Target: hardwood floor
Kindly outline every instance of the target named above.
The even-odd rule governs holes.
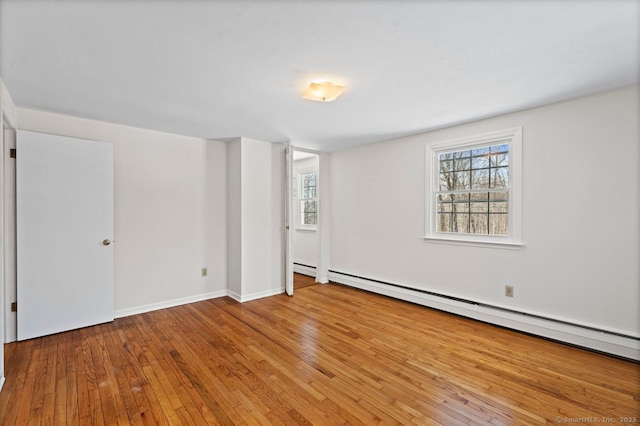
[[[312,277],[307,275],[296,273],[294,273],[294,291],[300,289],[317,284],[315,281],[315,277]]]
[[[50,424],[54,425],[147,424],[312,424],[319,425],[360,424],[529,424],[588,423],[589,419],[632,417],[640,421],[640,365],[543,340],[392,299],[333,284],[299,288],[293,298],[282,295],[240,304],[226,297],[119,319],[111,323],[6,345],[7,380],[0,396],[0,423],[7,425]]]

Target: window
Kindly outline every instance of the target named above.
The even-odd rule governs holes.
[[[522,132],[520,128],[427,145],[427,235],[425,239],[443,241],[484,244],[521,245],[520,219],[521,181],[521,156]]]
[[[311,172],[301,173],[299,181],[301,186],[300,191],[300,227],[303,229],[315,229],[317,222],[317,172],[313,171]]]

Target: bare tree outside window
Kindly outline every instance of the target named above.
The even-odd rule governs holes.
[[[301,209],[301,224],[315,226],[317,222],[317,173],[313,172],[309,173],[301,174],[301,195],[300,199]]]
[[[436,193],[437,211],[437,232],[490,235],[508,235],[509,227],[509,143],[503,143],[438,154],[438,189]]]

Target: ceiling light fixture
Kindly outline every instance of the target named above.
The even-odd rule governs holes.
[[[344,91],[345,87],[332,84],[331,82],[312,82],[303,94],[302,98],[315,101],[326,102],[333,101]]]

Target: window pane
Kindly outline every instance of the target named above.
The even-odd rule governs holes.
[[[508,202],[493,202],[489,203],[489,211],[492,213],[508,213]]]
[[[462,190],[470,188],[470,171],[464,171],[462,172],[454,172],[454,176],[453,181],[454,190]]]
[[[303,212],[307,213],[312,212],[310,213],[315,213],[316,211],[316,202],[314,201],[303,201]]]
[[[487,168],[490,166],[489,157],[485,155],[486,156],[479,156],[473,157],[472,162],[472,168],[475,169]]]
[[[439,155],[439,160],[442,161],[447,160],[451,160],[453,157],[453,153],[444,153]]]
[[[472,170],[471,175],[472,180],[471,183],[471,189],[485,189],[489,188],[489,169],[483,169],[481,170]]]
[[[305,225],[316,225],[316,213],[304,213],[303,216],[303,222],[301,222]]]
[[[308,173],[302,175],[302,193],[301,197],[305,199],[314,198],[316,197],[316,177],[317,177],[316,173]]]
[[[481,193],[471,193],[470,196],[471,201],[481,201],[488,202],[489,198],[489,193],[487,192],[483,192]]]
[[[440,172],[452,171],[453,169],[453,161],[451,160],[441,160],[440,163]]]
[[[489,235],[508,235],[508,214],[493,214],[489,213]]]
[[[452,204],[453,203],[447,202],[439,202],[438,205],[438,212],[452,212],[453,209]]]
[[[509,203],[508,192],[492,192],[490,194],[489,213],[509,213]]]
[[[453,206],[454,207],[454,211],[458,213],[465,212],[469,212],[469,203],[467,202],[463,202],[465,203],[459,202],[461,203],[454,203]]]
[[[485,155],[489,153],[489,147],[479,147],[481,148],[472,149],[471,151],[471,155],[474,156],[481,156]]]
[[[469,210],[469,194],[454,194],[453,197],[453,203],[454,211],[457,212],[468,212]]]
[[[316,187],[314,186],[310,187],[304,187],[303,192],[303,198],[309,199],[310,198],[315,198],[316,196]]]
[[[437,231],[440,232],[452,232],[452,215],[450,214],[443,214],[441,213],[437,215]]]
[[[471,214],[470,219],[470,233],[481,234],[488,234],[488,214]]]
[[[508,144],[502,144],[500,145],[493,146],[491,147],[491,151],[492,153],[499,152],[503,152],[501,153],[508,152],[509,146]]]
[[[464,233],[469,233],[469,215],[465,213],[466,214],[453,214],[453,232]]]
[[[467,193],[459,194],[441,194],[437,196],[437,232],[445,232],[464,233],[488,235],[507,235],[508,229],[508,191],[498,192]]]
[[[490,205],[486,202],[472,202],[470,205],[470,211],[476,213],[483,212],[487,212]]]
[[[508,167],[498,167],[500,168],[491,169],[491,188],[505,188],[509,186],[508,177]]]
[[[454,162],[453,160],[454,171],[462,171],[470,169],[471,161],[471,153],[470,149],[465,151],[458,151],[453,153]]]
[[[509,166],[508,165],[508,153],[501,153],[497,154],[494,154],[490,155],[490,163],[491,167]]]
[[[440,191],[449,191],[454,189],[453,186],[453,174],[454,173],[451,172],[447,173],[440,173],[440,178],[439,185]]]
[[[316,225],[317,214],[316,211],[316,200],[305,200],[301,202],[301,223],[304,225]]]
[[[316,174],[314,173],[303,174],[303,186],[307,187],[308,186],[316,186]]]
[[[493,192],[489,193],[489,200],[493,202],[494,201],[508,201],[509,197],[509,193],[505,191],[495,191],[497,192]]]

